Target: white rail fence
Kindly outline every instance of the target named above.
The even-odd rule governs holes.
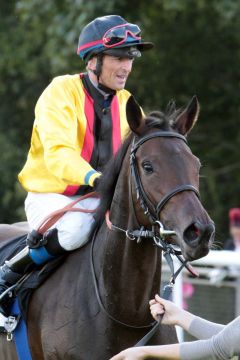
[[[204,258],[192,262],[192,264],[199,274],[199,278],[192,278],[185,269],[179,276],[174,287],[173,297],[173,301],[182,307],[186,304],[189,311],[213,321],[221,323],[227,323],[240,314],[240,253],[221,250],[223,251],[212,251]],[[162,278],[163,282],[167,282],[170,276],[167,264],[163,260],[163,274]],[[177,328],[179,341],[190,339],[188,335],[184,333],[182,329]],[[177,260],[174,260],[176,268],[179,266]],[[186,292],[186,286],[189,292],[190,287],[190,296]]]

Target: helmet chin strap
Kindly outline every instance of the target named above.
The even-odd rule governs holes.
[[[102,83],[100,81],[100,75],[101,77],[103,59],[104,54],[100,53],[97,55],[97,59],[96,66],[95,70],[89,69],[97,78],[97,82],[96,87],[100,90],[107,94],[111,95],[115,95],[116,94],[116,90],[108,87]]]
[[[103,54],[101,53],[100,52],[97,56],[96,68],[97,69],[93,70],[93,72],[97,77],[98,82],[99,82],[99,78],[101,74],[102,68],[103,58]]]
[[[103,58],[104,54],[100,53],[97,56],[96,69],[91,71],[96,75],[98,84],[98,88],[106,93],[114,95],[116,92],[116,91],[110,88],[109,88],[100,82],[100,77],[102,70]]]

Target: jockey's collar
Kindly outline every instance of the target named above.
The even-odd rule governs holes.
[[[116,94],[116,90],[114,90],[100,83],[96,82],[93,80],[91,78],[88,73],[87,76],[89,80],[96,90],[97,89],[104,97],[104,98],[108,95],[114,95]]]
[[[111,95],[115,95],[116,94],[116,90],[111,89],[108,87],[104,85],[99,82],[98,85],[98,90],[104,93],[105,94]]]

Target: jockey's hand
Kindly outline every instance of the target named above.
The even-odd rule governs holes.
[[[146,359],[146,354],[142,347],[137,347],[139,348],[131,348],[127,349],[112,357],[110,360],[142,360]]]
[[[149,301],[150,306],[150,310],[152,315],[155,320],[158,320],[158,315],[163,315],[163,317],[161,323],[163,324],[170,325],[174,325],[178,324],[179,316],[180,318],[181,313],[183,310],[181,309],[172,302],[164,299],[157,295],[156,294],[155,299]]]

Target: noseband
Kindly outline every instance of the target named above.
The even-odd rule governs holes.
[[[160,214],[166,204],[170,199],[176,195],[185,191],[191,191],[195,193],[198,198],[200,197],[199,190],[192,185],[188,184],[180,185],[165,195],[163,197],[156,205],[152,203],[145,191],[141,181],[137,164],[136,158],[136,154],[141,145],[151,139],[159,137],[166,138],[175,138],[180,139],[187,144],[187,139],[182,135],[174,132],[168,131],[157,131],[159,132],[152,133],[145,136],[136,141],[135,137],[132,146],[130,155],[130,159],[131,175],[134,180],[136,193],[141,207],[144,211],[145,215],[149,217],[151,223],[156,223],[156,221],[159,221]]]

